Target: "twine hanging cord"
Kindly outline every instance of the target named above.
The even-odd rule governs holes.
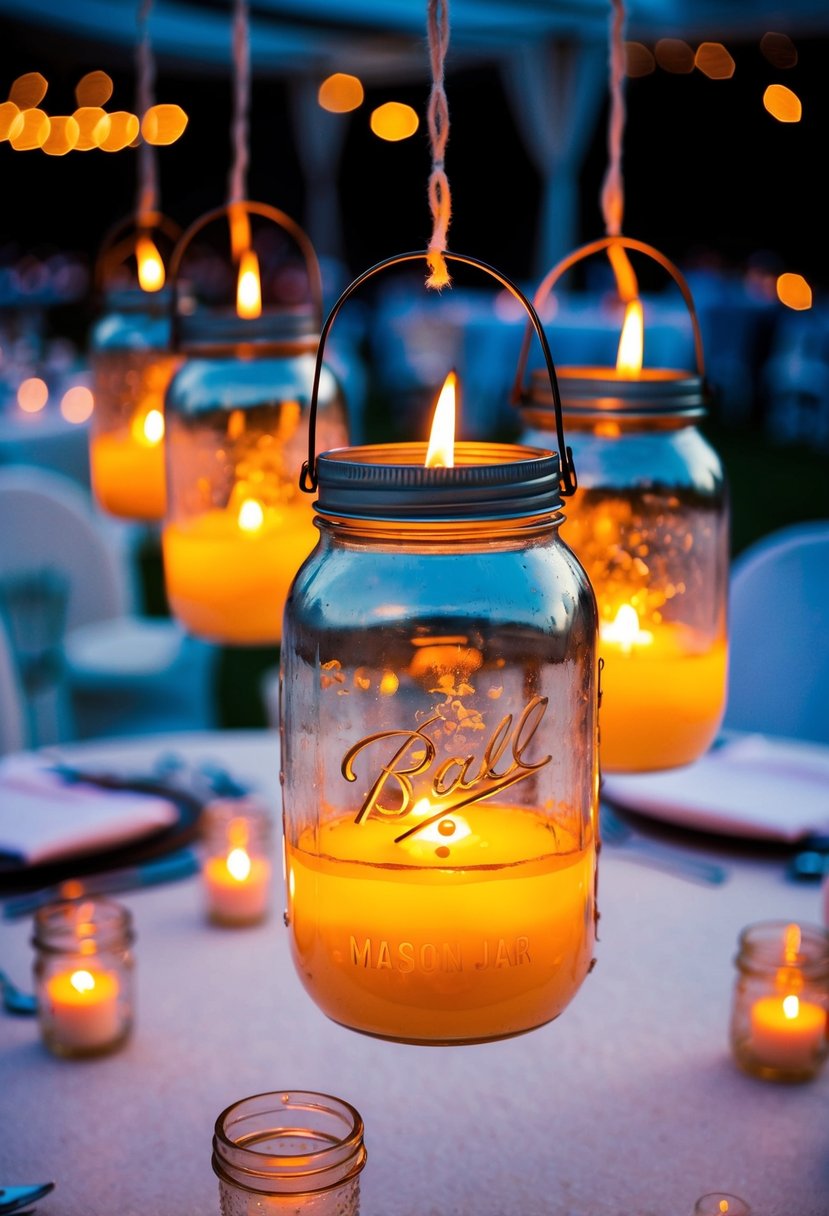
[[[444,63],[449,40],[448,0],[428,0],[428,31],[432,80],[432,86],[428,106],[428,121],[432,160],[432,166],[428,184],[428,198],[433,221],[433,228],[426,256],[431,273],[426,281],[426,287],[440,289],[452,281],[442,252],[447,249],[449,224],[451,217],[451,193],[444,165],[444,156],[449,134],[449,111],[444,85]]]

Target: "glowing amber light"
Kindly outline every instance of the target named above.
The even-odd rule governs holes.
[[[109,100],[113,92],[113,82],[107,73],[97,70],[84,75],[75,87],[75,94],[77,105],[81,107],[101,107]]]
[[[160,409],[150,409],[142,421],[137,420],[139,428],[139,440],[150,446],[157,446],[162,440],[165,433],[165,419]]]
[[[799,122],[802,116],[802,106],[800,100],[796,94],[785,86],[778,84],[773,84],[768,86],[763,95],[763,103],[766,109],[774,118],[783,123],[792,123]]]
[[[663,70],[677,74],[689,74],[693,71],[695,64],[695,57],[692,48],[683,40],[671,38],[664,38],[657,42],[655,48],[655,57],[658,64]]]
[[[183,133],[188,123],[188,117],[185,111],[179,106],[175,104],[164,103],[155,105],[148,109],[141,120],[141,134],[148,143],[155,145],[169,145],[177,141]]]
[[[122,1017],[119,1005],[119,984],[117,976],[110,972],[79,969],[70,972],[60,972],[49,977],[45,986],[45,1011],[55,1040],[64,1048],[92,1049],[106,1045],[118,1038],[122,1030]]]
[[[798,54],[795,46],[789,36],[781,33],[767,32],[760,41],[760,49],[765,58],[777,68],[784,69],[794,67],[798,61]]]
[[[48,89],[48,83],[43,75],[38,72],[32,72],[20,76],[13,83],[9,91],[9,100],[16,104],[20,109],[24,110],[38,106],[45,96]]]
[[[750,1011],[750,1044],[753,1055],[762,1064],[775,1068],[796,1070],[809,1069],[822,1051],[827,1025],[827,1012],[815,1003],[801,999],[795,994],[789,993],[783,996],[766,996],[755,1002]]]
[[[235,848],[228,855],[226,864],[228,871],[235,880],[240,881],[247,879],[251,872],[251,860],[247,852],[242,848]]]
[[[61,401],[60,411],[65,420],[74,424],[80,424],[86,421],[91,417],[94,407],[94,397],[92,391],[84,385],[76,385],[66,391]]]
[[[261,286],[258,258],[253,250],[248,249],[242,255],[240,260],[237,284],[236,306],[238,317],[246,319],[254,319],[260,316],[262,311]]]
[[[10,132],[9,141],[12,147],[18,151],[32,150],[43,146],[49,136],[50,128],[50,120],[44,111],[36,108],[31,108],[22,111],[13,122]]]
[[[652,73],[655,69],[655,58],[651,51],[643,44],[639,42],[626,42],[625,47],[625,74],[631,78],[641,77]]]
[[[735,73],[735,64],[733,58],[723,44],[712,42],[703,42],[697,49],[695,57],[695,66],[710,79],[730,79]]]
[[[100,146],[101,142],[109,135],[111,121],[109,115],[99,107],[87,107],[77,108],[73,115],[79,127],[79,137],[76,145],[77,151],[87,151]]]
[[[324,109],[333,113],[343,113],[353,111],[361,105],[364,99],[364,92],[362,84],[357,77],[343,73],[334,73],[322,82],[318,92],[318,103]]]
[[[443,385],[436,404],[425,462],[425,467],[454,467],[454,444],[457,377],[455,371],[450,371]]]
[[[260,530],[264,522],[265,515],[261,503],[254,499],[245,499],[240,506],[238,514],[238,526],[244,532],[253,533]]]
[[[812,306],[812,289],[804,277],[798,274],[789,272],[779,275],[776,284],[776,290],[778,298],[784,305],[794,310],[809,310]]]
[[[231,847],[226,857],[216,856],[207,859],[203,872],[209,916],[219,923],[235,924],[252,923],[262,919],[268,908],[272,868],[269,861],[263,857],[250,855],[245,846],[247,839],[247,823],[235,820],[229,825],[228,842]],[[234,825],[240,830],[233,831]]]
[[[101,141],[99,145],[102,150],[108,152],[116,152],[122,150],[131,144],[139,133],[139,121],[137,115],[127,111],[118,111],[109,113],[110,125],[108,133]]]
[[[45,381],[35,376],[22,381],[18,388],[17,397],[19,408],[26,413],[36,413],[44,408],[48,400],[49,392]]]
[[[417,130],[419,126],[419,119],[413,108],[403,103],[393,102],[388,102],[373,110],[370,119],[370,126],[373,133],[382,139],[391,142],[395,142],[411,137]]]
[[[51,116],[50,121],[50,128],[49,133],[42,146],[43,153],[54,156],[61,156],[66,154],[76,146],[80,134],[78,124],[72,116]]]
[[[145,291],[149,293],[161,290],[165,282],[165,270],[161,256],[155,244],[150,236],[146,234],[141,234],[136,241],[136,251],[137,273],[140,286]]]
[[[10,137],[13,128],[20,114],[19,107],[13,102],[7,101],[0,104],[0,141],[4,141]]]
[[[613,622],[603,622],[600,628],[600,635],[603,640],[616,644],[623,654],[629,654],[635,646],[649,645],[654,641],[652,632],[640,629],[638,615],[633,605],[621,605],[618,610]]]
[[[625,315],[618,348],[616,367],[617,373],[623,376],[636,377],[642,369],[644,338],[644,318],[641,300],[637,299],[627,302]]]

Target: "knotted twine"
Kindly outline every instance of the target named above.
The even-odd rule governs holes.
[[[626,16],[623,0],[612,0],[609,65],[610,109],[608,128],[608,161],[601,192],[601,205],[607,236],[621,235],[624,210],[624,191],[622,169],[622,149],[626,115],[624,92],[625,64],[624,36]],[[638,283],[626,251],[622,245],[611,245],[608,249],[608,256],[615,274],[619,296],[625,304],[638,297]]]
[[[451,214],[451,193],[444,165],[444,155],[449,133],[449,119],[448,104],[444,86],[444,62],[449,40],[448,0],[428,0],[428,30],[432,83],[428,106],[428,122],[432,159],[432,166],[428,184],[428,198],[433,221],[433,228],[427,251],[427,262],[430,268],[430,274],[426,281],[426,287],[439,289],[450,284],[451,279],[443,254],[447,247],[447,237]]]

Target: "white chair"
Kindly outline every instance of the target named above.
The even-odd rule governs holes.
[[[4,608],[22,682],[31,699],[35,690],[26,687],[27,669],[39,671],[38,655],[59,646],[60,671],[50,664],[54,694],[65,697],[72,714],[63,713],[30,745],[57,742],[62,738],[106,736],[186,729],[206,729],[216,725],[214,681],[217,651],[209,644],[188,636],[174,620],[143,616],[132,604],[130,574],[118,528],[97,512],[89,495],[62,475],[34,467],[11,466],[0,470],[0,609]],[[27,624],[38,612],[41,618],[40,641],[22,643],[20,638],[33,632]]]
[[[829,744],[829,519],[811,521],[784,527],[757,542],[735,558],[731,571],[729,689],[724,727]]]

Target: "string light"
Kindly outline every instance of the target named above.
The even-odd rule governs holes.
[[[321,108],[333,113],[344,113],[353,111],[361,105],[364,99],[364,90],[361,81],[355,76],[343,73],[334,73],[325,79],[320,86],[318,92],[318,102]]]
[[[763,104],[768,112],[781,123],[790,123],[799,122],[802,116],[802,106],[800,100],[796,94],[785,86],[778,84],[773,84],[768,86],[763,95]]]
[[[419,126],[419,117],[412,107],[402,103],[391,101],[383,104],[373,111],[370,118],[370,128],[375,135],[388,142],[397,142],[411,137],[417,130]]]

